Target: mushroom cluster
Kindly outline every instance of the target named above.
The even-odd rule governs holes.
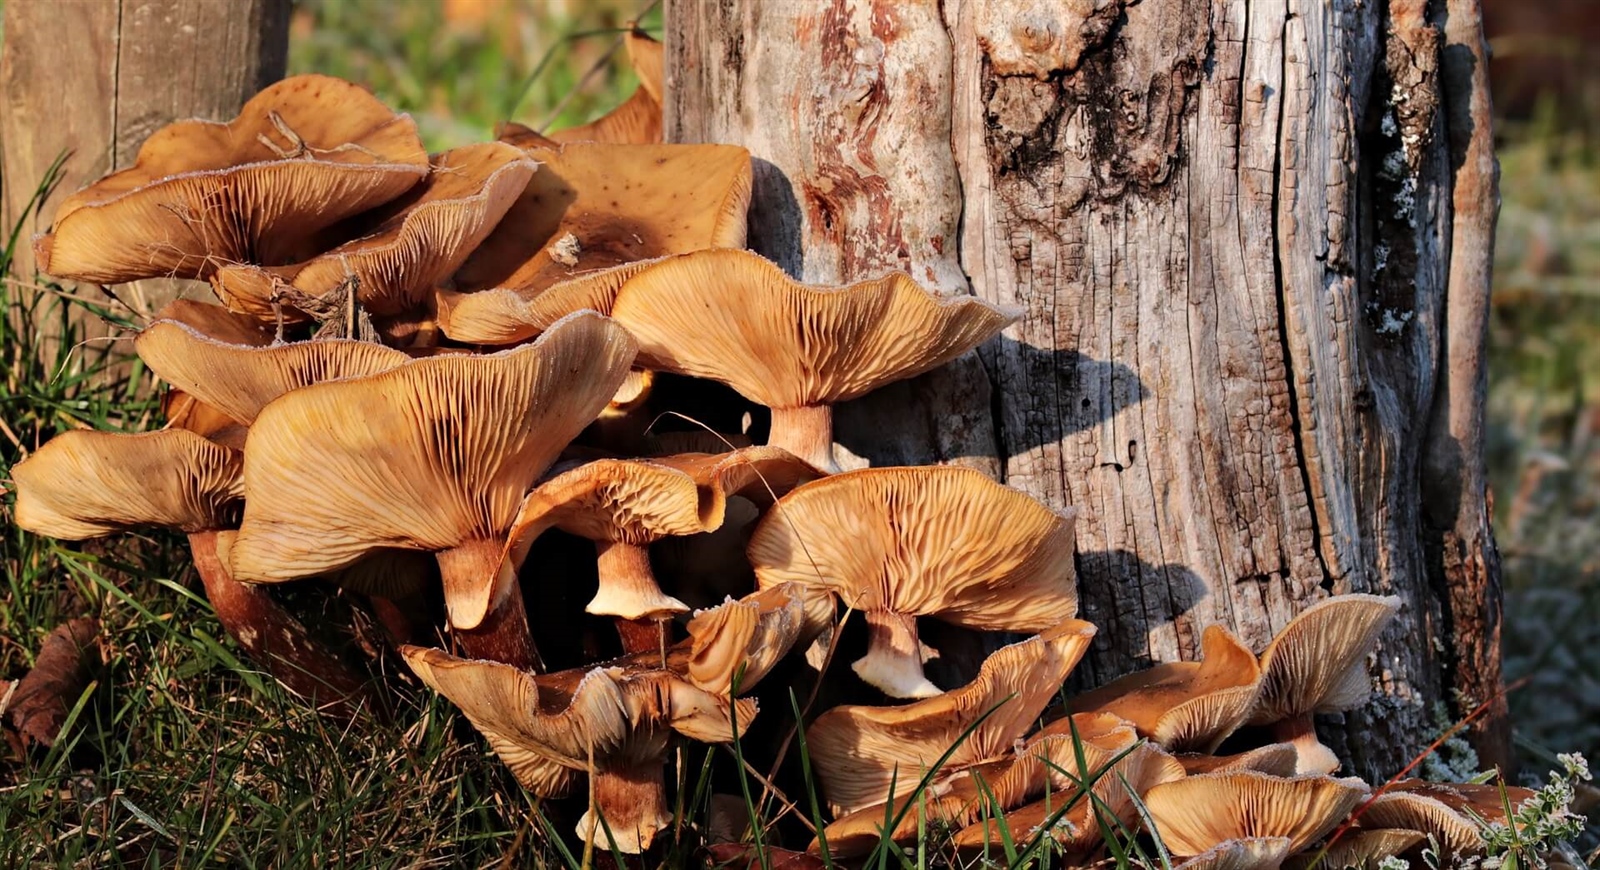
[[[457,706],[532,795],[581,801],[577,836],[606,850],[646,852],[672,824],[686,784],[665,776],[674,747],[703,742],[769,753],[764,788],[782,794],[786,751],[798,736],[831,816],[810,847],[848,860],[941,826],[958,852],[975,855],[1045,836],[1068,865],[1096,861],[1111,836],[1156,836],[1183,867],[1278,868],[1323,853],[1322,867],[1365,867],[1431,840],[1453,855],[1474,851],[1473,817],[1505,815],[1470,787],[1406,783],[1375,799],[1318,740],[1311,716],[1358,706],[1370,691],[1366,660],[1399,601],[1361,594],[1333,597],[1304,611],[1259,654],[1220,625],[1205,630],[1199,661],[1162,664],[1066,699],[1061,688],[1096,633],[1077,613],[1073,517],[965,468],[838,468],[830,407],[939,366],[993,338],[1017,316],[970,296],[940,296],[899,272],[840,287],[805,286],[743,248],[752,166],[737,146],[660,144],[660,46],[637,35],[628,44],[643,84],[613,116],[550,136],[510,125],[497,141],[427,155],[411,121],[343,80],[301,75],[261,91],[231,123],[181,122],[151,136],[134,164],[69,197],[35,247],[52,275],[106,284],[167,275],[208,281],[218,303],[182,299],[159,312],[135,339],[137,354],[168,386],[166,429],[139,435],[75,430],[55,438],[14,468],[19,526],[72,541],[148,526],[186,533],[205,592],[232,638],[288,688],[333,715],[387,709],[382,687],[325,626],[306,625],[273,586],[311,582],[372,611],[415,676]]]

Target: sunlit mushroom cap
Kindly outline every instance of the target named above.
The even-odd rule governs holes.
[[[1262,672],[1260,693],[1250,723],[1268,724],[1304,714],[1342,711],[1362,704],[1370,694],[1370,681],[1365,662],[1383,630],[1399,608],[1400,598],[1350,593],[1330,598],[1304,610],[1277,634],[1260,657]]]
[[[761,586],[793,581],[831,588],[850,608],[932,616],[959,625],[984,630],[1039,631],[1074,616],[1077,602],[1073,558],[1073,512],[1056,513],[1023,493],[997,483],[971,469],[945,466],[862,469],[807,483],[780,499],[755,530],[748,551]]]
[[[1140,744],[1118,757],[1103,750],[1086,749],[1090,770],[1073,772],[1081,782],[1086,781],[1098,803],[1087,795],[1080,795],[1076,784],[1055,789],[1047,797],[1004,813],[1005,824],[1014,842],[1024,842],[1041,834],[1053,838],[1061,851],[1070,856],[1081,856],[1102,842],[1096,810],[1107,811],[1128,831],[1137,832],[1141,825],[1136,801],[1153,786],[1184,777],[1182,766],[1171,756],[1151,744]],[[1002,846],[1005,833],[994,816],[961,829],[952,839],[952,844],[966,854]]]
[[[1291,843],[1288,837],[1252,837],[1224,841],[1201,853],[1181,863],[1174,865],[1174,870],[1278,870],[1289,853]]]
[[[685,675],[696,685],[719,696],[727,695],[736,682],[741,693],[754,687],[793,647],[809,643],[831,620],[833,606],[831,594],[797,584],[783,584],[696,613],[687,626],[690,646]]]
[[[619,107],[593,122],[577,127],[551,132],[548,138],[560,142],[577,142],[588,141],[605,143],[642,144],[662,142],[662,91],[664,76],[663,45],[641,31],[634,30],[626,35],[625,43],[631,64],[640,81],[633,95]]]
[[[1210,751],[1244,722],[1255,703],[1261,671],[1255,656],[1236,636],[1218,624],[1207,628],[1202,639],[1203,661],[1159,664],[1114,681],[1101,688],[1073,698],[1073,710],[1110,712],[1135,724],[1141,733],[1168,749]]]
[[[188,532],[225,527],[237,516],[241,488],[241,455],[184,429],[168,429],[150,433],[130,434],[80,430],[59,434],[10,470],[17,492],[14,520],[19,527],[42,535],[71,540],[88,539],[139,526],[166,527]]]
[[[1079,620],[1067,620],[1044,633],[996,651],[984,663],[977,678],[965,686],[920,702],[894,707],[838,706],[818,716],[807,730],[807,741],[828,801],[837,816],[911,793],[945,752],[955,747],[940,770],[953,771],[1003,757],[1049,704],[1064,679],[1086,651],[1095,627]]]
[[[1191,776],[1151,788],[1144,799],[1164,844],[1174,855],[1195,856],[1229,840],[1257,837],[1289,837],[1291,853],[1299,851],[1332,831],[1369,792],[1366,784],[1355,778],[1338,779],[1318,775],[1282,778],[1249,771]]]
[[[619,294],[612,314],[640,339],[641,363],[657,369],[719,381],[752,400],[772,408],[795,408],[836,403],[864,395],[886,384],[932,370],[993,337],[1019,316],[971,296],[938,297],[901,272],[843,287],[815,287],[796,282],[773,263],[745,250],[708,250],[670,258],[629,279]]]
[[[345,568],[375,548],[392,547],[441,552],[473,544],[478,562],[469,588],[445,588],[454,626],[475,628],[492,602],[504,538],[530,485],[605,405],[628,370],[634,351],[632,340],[616,324],[591,312],[573,315],[530,345],[488,356],[451,355],[415,360],[379,375],[325,382],[287,393],[261,410],[245,446],[247,509],[233,553],[233,570],[241,579],[276,582]]]
[[[174,321],[188,327],[197,333],[220,343],[258,347],[273,344],[274,336],[269,325],[254,317],[232,311],[224,306],[188,299],[175,299],[162,307],[151,319],[152,324],[164,321]]]
[[[496,345],[513,344],[535,336],[557,320],[573,311],[587,309],[609,315],[620,287],[630,278],[661,259],[655,258],[635,261],[591,272],[550,285],[516,289],[494,288],[465,293],[442,290],[435,295],[439,328],[453,340],[469,344]]]
[[[321,381],[372,375],[387,371],[410,361],[403,352],[369,342],[334,340],[289,343],[262,347],[222,343],[212,339],[177,321],[157,321],[137,336],[134,347],[151,370],[168,383],[243,424],[252,424],[266,405],[283,394]]]
[[[613,145],[576,142],[557,149],[531,149],[527,153],[542,165],[499,226],[455,274],[456,290],[464,292],[501,287],[534,292],[630,262],[713,247],[743,246],[752,175],[747,150],[732,145]]]
[[[1398,856],[1423,842],[1426,835],[1420,831],[1397,829],[1377,829],[1373,830],[1348,830],[1323,852],[1315,847],[1285,861],[1286,870],[1312,870],[1317,867],[1326,870],[1375,870],[1384,859]]]
[[[41,270],[56,276],[104,284],[162,276],[206,279],[217,266],[238,261],[274,265],[302,261],[314,253],[318,233],[338,221],[393,199],[424,178],[428,159],[409,116],[397,115],[359,86],[327,76],[301,75],[269,86],[246,103],[237,118],[227,124],[196,120],[174,123],[154,133],[141,147],[134,165],[105,177],[63,201],[50,232],[34,242]]]
[[[1409,829],[1433,836],[1447,855],[1453,856],[1481,852],[1483,848],[1480,819],[1491,822],[1505,823],[1506,817],[1501,791],[1503,787],[1513,810],[1534,794],[1529,789],[1497,785],[1431,783],[1418,780],[1402,780],[1393,784],[1366,807],[1359,820],[1364,827]]]
[[[1299,755],[1297,748],[1291,743],[1274,743],[1233,755],[1223,756],[1184,754],[1177,756],[1189,775],[1242,771],[1255,771],[1281,777],[1295,776]]]
[[[437,285],[450,277],[499,222],[525,188],[537,165],[519,149],[505,143],[483,143],[450,150],[432,157],[429,175],[406,195],[383,209],[391,213],[367,233],[305,261],[288,265],[231,264],[219,268],[212,277],[213,288],[230,307],[266,318],[276,314],[275,304],[286,290],[315,299],[340,290],[350,279],[356,279],[357,300],[371,315],[394,315],[413,310],[431,298]],[[293,298],[285,300],[293,312]]]

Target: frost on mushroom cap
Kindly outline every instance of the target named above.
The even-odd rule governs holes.
[[[1250,771],[1191,776],[1151,788],[1144,800],[1163,842],[1177,856],[1196,856],[1228,840],[1256,837],[1287,837],[1290,841],[1289,853],[1297,852],[1332,831],[1369,792],[1366,784],[1355,778],[1338,779],[1319,775],[1282,778]]]
[[[309,341],[261,347],[226,343],[212,339],[181,322],[166,320],[154,322],[135,339],[135,349],[151,370],[168,383],[243,424],[252,424],[266,405],[283,394],[322,381],[379,374],[407,363],[410,358],[403,352],[369,342],[346,340]]]
[[[943,770],[953,772],[977,763],[998,759],[1010,752],[1013,742],[1027,732],[1086,649],[1096,630],[1090,623],[1069,619],[1037,636],[998,650],[984,662],[977,678],[964,687],[915,703],[896,707],[838,706],[818,716],[806,731],[806,739],[829,803],[837,816],[911,793],[928,770],[969,727],[979,723],[946,760]]]
[[[853,664],[857,675],[896,697],[926,697],[939,692],[922,674],[913,616],[921,615],[980,630],[1039,631],[1076,614],[1072,512],[1055,513],[1028,496],[996,483],[973,470],[951,467],[863,469],[804,484],[779,500],[754,531],[747,551],[760,586],[795,581],[833,590],[848,606],[864,612],[872,634],[867,655]]]
[[[50,232],[34,241],[41,269],[55,276],[107,284],[160,276],[206,279],[217,266],[235,261],[277,265],[300,261],[314,253],[318,233],[338,221],[393,199],[424,178],[428,160],[410,116],[395,114],[360,86],[318,74],[288,78],[257,93],[231,122],[183,121],[162,128],[143,142],[134,165],[105,177],[64,200]]]
[[[1277,870],[1289,853],[1291,842],[1287,837],[1250,837],[1224,841],[1201,853],[1175,866],[1175,870]]]
[[[514,289],[494,288],[465,293],[441,290],[435,295],[439,328],[451,339],[468,344],[499,345],[513,344],[535,336],[557,320],[576,310],[588,309],[609,315],[619,290],[626,280],[659,260],[655,258],[630,262],[591,272],[544,287]]]
[[[1426,836],[1422,831],[1397,829],[1349,830],[1329,846],[1319,861],[1317,849],[1291,857],[1285,864],[1287,870],[1311,870],[1318,868],[1333,870],[1376,868],[1384,859],[1398,856],[1423,842]]]
[[[752,176],[748,152],[741,147],[718,145],[614,145],[573,142],[558,149],[532,148],[526,152],[542,165],[504,219],[455,274],[456,290],[467,292],[493,288],[524,290],[534,293],[593,272],[636,261],[707,248],[744,246]]]
[[[266,317],[275,316],[275,295],[287,289],[316,299],[338,290],[351,276],[358,280],[358,300],[366,311],[376,316],[394,315],[413,310],[431,297],[436,285],[448,278],[495,227],[526,186],[537,165],[519,149],[507,144],[490,142],[457,148],[433,156],[427,178],[381,211],[389,212],[371,231],[300,263],[279,266],[244,263],[221,266],[210,279],[219,296],[231,307]]]
[[[1072,699],[1073,710],[1110,712],[1134,723],[1142,734],[1170,750],[1211,751],[1244,722],[1255,703],[1261,671],[1255,656],[1236,636],[1218,624],[1207,628],[1202,639],[1203,661],[1159,664],[1111,682],[1105,686]]]
[[[11,469],[16,489],[15,522],[19,527],[43,535],[70,540],[88,539],[139,526],[158,526],[189,532],[225,527],[237,514],[237,502],[242,493],[240,454],[183,429],[168,429],[155,432],[132,434],[79,430],[58,435]]]
[[[704,742],[726,742],[743,733],[757,711],[752,699],[729,700],[704,691],[671,672],[630,667],[599,667],[537,677],[500,663],[459,659],[438,650],[407,646],[401,650],[409,666],[423,681],[457,705],[526,788],[542,798],[566,795],[585,771],[595,778],[596,805],[624,852],[640,852],[671,819],[665,812],[661,772],[673,734]],[[591,809],[578,824],[580,836],[603,847],[609,844]]]
[[[1262,672],[1260,693],[1250,724],[1268,724],[1306,714],[1347,710],[1364,702],[1371,690],[1365,661],[1386,625],[1398,610],[1401,599],[1362,594],[1348,594],[1329,598],[1303,611],[1275,636],[1260,657]]]
[[[885,385],[933,369],[992,338],[1019,316],[971,296],[941,297],[922,288],[904,272],[841,287],[808,286],[795,281],[770,261],[743,250],[708,250],[671,258],[645,270],[624,284],[612,313],[640,340],[642,365],[722,382],[759,404],[781,409],[826,405],[858,397]]]
[[[320,574],[346,567],[373,549],[391,547],[441,552],[468,545],[492,547],[493,558],[482,558],[483,576],[444,578],[453,625],[473,629],[492,603],[502,539],[531,483],[607,403],[634,356],[633,342],[616,324],[591,312],[575,314],[530,345],[488,356],[452,355],[416,360],[378,375],[326,382],[288,393],[268,405],[255,420],[246,445],[246,511],[233,552],[233,569],[242,579],[270,582]]]

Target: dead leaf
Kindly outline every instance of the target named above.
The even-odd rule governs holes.
[[[753,845],[727,843],[708,846],[707,850],[713,866],[727,870],[760,870],[763,865]],[[804,853],[773,847],[766,847],[767,866],[774,870],[821,870],[826,866],[819,857]]]
[[[68,715],[101,663],[100,651],[97,642],[99,627],[97,619],[84,617],[71,620],[55,628],[45,639],[33,669],[11,688],[9,704],[5,706],[6,719],[23,740],[48,747],[55,742]]]

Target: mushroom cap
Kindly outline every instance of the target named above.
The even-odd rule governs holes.
[[[151,320],[152,324],[164,321],[175,321],[212,340],[227,344],[261,347],[273,344],[274,336],[270,327],[257,318],[232,311],[222,305],[181,298],[172,300],[161,308]]]
[[[1120,823],[1131,831],[1138,831],[1140,823],[1136,799],[1158,784],[1184,777],[1183,768],[1174,758],[1155,746],[1146,743],[1137,746],[1117,760],[1115,753],[1085,749],[1090,771],[1073,771],[1082,781],[1094,777],[1088,788]],[[1069,854],[1081,855],[1102,841],[1095,803],[1086,796],[1079,797],[1077,784],[1061,786],[1044,798],[1004,813],[1006,825],[1014,842],[1023,843],[1042,832],[1051,837]],[[951,843],[964,853],[1002,845],[1003,836],[998,820],[992,817],[969,825],[955,835]]]
[[[1252,651],[1222,625],[1209,626],[1202,637],[1203,661],[1159,664],[1111,682],[1105,686],[1072,699],[1073,710],[1110,712],[1135,724],[1141,733],[1168,749],[1210,751],[1242,724],[1252,711],[1262,673]]]
[[[286,393],[323,381],[379,374],[407,363],[411,358],[403,352],[369,342],[349,340],[325,340],[263,346],[229,344],[211,338],[182,323],[168,320],[152,323],[135,339],[135,349],[151,370],[168,383],[243,424],[252,424],[266,405]]]
[[[684,673],[692,683],[719,696],[726,696],[736,683],[741,693],[754,687],[793,647],[810,642],[832,619],[832,596],[815,588],[786,583],[696,613],[687,625],[689,654]],[[828,621],[819,627],[817,617],[825,607]]]
[[[635,261],[586,273],[548,286],[516,289],[494,288],[465,293],[441,290],[435,295],[439,328],[453,340],[469,344],[496,345],[513,344],[535,336],[557,320],[576,310],[589,309],[609,315],[621,286],[630,278],[660,260],[656,258]]]
[[[233,570],[242,579],[271,582],[331,572],[348,566],[372,550],[387,547],[441,552],[472,542],[492,542],[497,552],[531,483],[605,405],[628,370],[634,351],[632,340],[613,322],[591,312],[575,314],[529,345],[487,356],[448,355],[416,360],[377,375],[321,383],[287,393],[264,408],[252,426],[246,447],[246,509],[233,554]],[[445,589],[453,625],[469,629],[478,625],[497,591],[492,568],[469,586]]]
[[[276,293],[288,286],[309,297],[322,297],[337,290],[352,276],[358,279],[358,298],[365,311],[378,317],[411,311],[432,297],[436,285],[449,278],[494,228],[527,185],[537,165],[515,146],[493,142],[456,148],[433,156],[428,176],[412,190],[384,210],[392,212],[368,233],[294,265],[269,266],[246,263],[221,266],[211,277],[214,289],[230,307],[266,318],[275,316]]]
[[[1278,870],[1289,853],[1291,843],[1288,837],[1250,837],[1224,841],[1201,853],[1175,866],[1175,870]]]
[[[1502,786],[1494,784],[1431,783],[1418,780],[1399,780],[1370,802],[1359,819],[1363,827],[1409,829],[1433,835],[1448,855],[1478,854],[1484,850],[1478,819],[1505,824],[1506,816],[1501,794]],[[1534,795],[1531,790],[1515,787],[1503,787],[1513,809]]]
[[[933,616],[950,623],[983,630],[1040,631],[1076,615],[1072,510],[1057,514],[1030,497],[970,469],[946,467],[868,468],[834,475],[800,486],[780,499],[755,530],[747,550],[761,587],[792,581],[828,587],[853,609]]]
[[[1189,775],[1250,770],[1281,777],[1295,776],[1299,753],[1293,743],[1274,743],[1229,756],[1220,756],[1189,754],[1177,756]]]
[[[1400,598],[1349,593],[1326,599],[1300,613],[1274,637],[1260,658],[1262,672],[1260,692],[1249,724],[1269,724],[1305,714],[1343,711],[1362,704],[1371,691],[1365,664],[1381,633],[1400,606]]]
[[[507,549],[513,564],[520,564],[534,538],[554,526],[588,539],[642,546],[664,537],[705,533],[721,526],[728,498],[767,483],[784,493],[801,481],[818,477],[821,473],[779,448],[754,447],[722,454],[695,454],[637,460],[605,459],[588,462],[542,483],[525,497],[508,536]]]
[[[134,434],[79,430],[59,434],[10,470],[17,492],[14,516],[17,526],[35,533],[70,540],[93,538],[140,526],[159,526],[190,532],[226,527],[237,515],[237,502],[242,493],[240,454],[183,429],[167,429],[154,432]]]
[[[1314,849],[1288,859],[1285,865],[1289,870],[1312,870],[1317,867],[1326,870],[1372,870],[1384,859],[1398,856],[1423,842],[1427,836],[1419,831],[1398,829],[1349,830],[1322,853]]]
[[[548,138],[561,143],[586,141],[625,144],[649,144],[662,142],[662,90],[664,82],[663,45],[642,31],[634,30],[624,37],[630,62],[640,82],[631,97],[620,106],[598,119],[582,126],[551,132]]]
[[[50,233],[35,240],[41,270],[56,276],[103,284],[162,276],[206,279],[217,266],[234,261],[273,265],[296,262],[314,254],[318,233],[338,221],[396,198],[423,178],[427,171],[427,157],[410,116],[395,114],[362,88],[321,74],[290,77],[257,93],[231,122],[181,121],[160,129],[143,143],[133,166],[107,176],[62,201]]]
[[[642,365],[721,382],[754,401],[772,408],[796,408],[831,404],[862,396],[886,384],[931,370],[994,337],[1019,316],[972,296],[938,297],[901,272],[843,287],[815,287],[796,282],[770,261],[744,250],[705,250],[670,258],[630,278],[619,293],[612,314],[639,338]]]
[[[843,815],[911,793],[932,765],[954,746],[942,769],[950,772],[1003,757],[1032,725],[1087,649],[1096,629],[1089,623],[1069,619],[1041,634],[1003,648],[990,655],[971,684],[932,698],[895,707],[838,706],[818,716],[806,731],[808,747],[834,814]],[[969,727],[974,727],[964,740],[959,740]]]
[[[455,703],[525,787],[539,797],[558,797],[567,793],[582,773],[663,761],[673,732],[704,742],[726,742],[733,739],[735,717],[741,735],[757,712],[753,699],[728,700],[704,691],[669,671],[624,667],[603,667],[536,676],[501,663],[457,658],[437,649],[403,646],[401,655],[422,681]]]
[[[719,145],[617,145],[572,142],[557,149],[533,148],[526,152],[542,166],[500,224],[459,269],[455,277],[456,289],[467,292],[498,287],[536,292],[590,273],[630,262],[713,247],[743,247],[746,235],[746,217],[752,180],[748,151],[740,147]]]
[[[1196,856],[1228,840],[1256,837],[1289,837],[1290,853],[1297,852],[1331,832],[1369,792],[1367,785],[1356,778],[1337,779],[1319,775],[1279,778],[1252,771],[1194,775],[1151,788],[1144,800],[1164,844],[1176,856]]]

